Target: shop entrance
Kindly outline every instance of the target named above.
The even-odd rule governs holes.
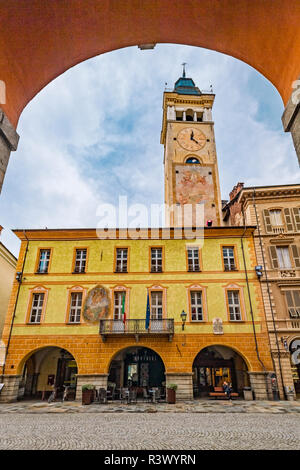
[[[68,351],[55,347],[46,347],[34,353],[25,363],[22,376],[19,387],[19,399],[24,398],[40,398],[47,399],[55,387],[57,391],[56,398],[62,398],[65,387],[68,387],[68,392],[67,399],[71,400],[75,399],[77,366],[75,359]]]
[[[229,348],[224,346],[212,346],[204,349],[196,356],[193,365],[193,387],[194,397],[205,397],[214,390],[214,387],[222,387],[224,381],[231,383],[234,391],[240,393],[242,397],[242,391],[245,386],[249,386],[249,380],[247,372],[247,366],[241,356]]]
[[[161,387],[165,386],[165,368],[163,362],[158,354],[149,348],[139,348],[133,347],[120,352],[111,363],[109,373],[108,382],[111,383],[116,384],[116,388],[120,388],[124,387],[140,389],[144,388]]]

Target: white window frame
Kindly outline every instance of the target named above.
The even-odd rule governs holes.
[[[69,323],[80,323],[81,315],[82,304],[83,294],[82,292],[71,292],[70,295],[70,300],[69,319]],[[73,301],[73,297],[75,297],[76,295],[75,305],[72,305]]]
[[[38,273],[48,273],[49,264],[50,260],[51,250],[49,249],[41,249],[39,255]]]
[[[41,321],[41,317],[43,312],[43,308],[45,297],[45,293],[37,292],[39,293],[33,293],[32,295],[32,299],[30,315],[29,323],[34,323],[39,324]],[[36,305],[33,304],[37,303],[36,304]]]
[[[87,253],[87,249],[76,249],[75,257],[75,261],[74,272],[76,273],[80,273],[85,272],[86,267]]]
[[[126,291],[124,290],[120,291],[114,291],[114,315],[113,319],[116,320],[123,320],[122,311],[122,301],[124,293],[125,295],[125,306],[126,304]]]
[[[201,270],[200,269],[199,248],[198,248],[192,247],[194,248],[187,248],[188,266],[189,273],[190,272],[198,272]]]
[[[242,315],[240,299],[240,294],[239,290],[238,290],[231,289],[227,290],[227,295],[229,314],[229,320],[232,321],[241,321],[242,319]]]
[[[161,247],[155,248],[157,247],[151,247],[151,272],[162,272],[163,268],[162,264],[163,260],[163,250]]]
[[[158,291],[154,290],[152,291],[151,292],[151,320],[162,320],[163,318],[163,291]]]
[[[222,249],[223,261],[224,265],[224,269],[225,271],[229,271],[236,270],[235,251],[234,246],[223,246]],[[230,250],[232,251],[232,255],[230,254]],[[227,251],[224,253],[225,249]]]
[[[116,266],[115,268],[116,272],[127,272],[128,254],[128,249],[126,248],[117,248],[116,251]]]
[[[196,321],[203,321],[203,295],[201,290],[190,290],[190,295],[191,315],[191,321],[195,322]],[[197,318],[193,319],[193,315],[197,316],[195,317]],[[193,314],[193,309],[195,309],[195,311]],[[199,294],[200,296],[200,301],[199,298]]]

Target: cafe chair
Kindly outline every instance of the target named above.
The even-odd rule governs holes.
[[[105,388],[100,388],[98,394],[98,399],[99,403],[105,403],[106,405],[107,401],[107,393]]]
[[[143,396],[144,402],[151,402],[151,397],[148,393],[146,388],[143,388]]]

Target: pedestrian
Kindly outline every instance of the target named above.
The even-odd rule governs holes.
[[[231,382],[229,385],[225,380],[223,383],[223,389],[225,393],[229,400],[231,400],[231,396],[232,388]]]

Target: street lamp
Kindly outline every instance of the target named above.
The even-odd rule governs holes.
[[[182,325],[182,330],[184,330],[184,328],[187,316],[186,312],[184,310],[182,311],[180,317],[181,315]]]

